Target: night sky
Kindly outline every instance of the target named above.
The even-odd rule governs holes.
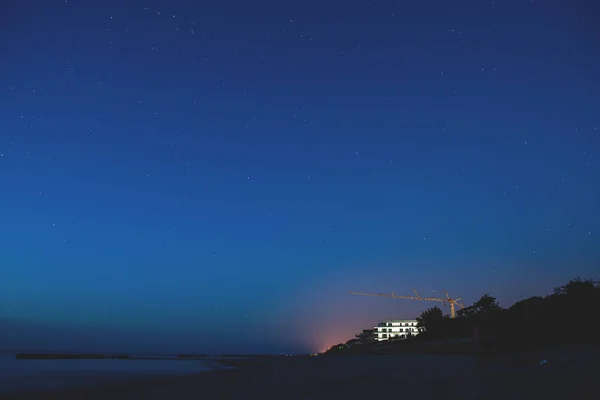
[[[600,38],[595,26],[600,11],[591,2],[546,0],[296,1],[8,0],[0,9],[0,349],[232,352],[319,351],[385,319],[415,317],[432,303],[353,296],[348,291],[394,292],[400,294],[441,295],[445,290],[469,304],[488,291],[505,307],[527,296],[543,295],[576,276],[597,278],[600,264]]]

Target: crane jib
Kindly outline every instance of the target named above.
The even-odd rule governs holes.
[[[454,299],[449,296],[448,292],[445,292],[447,298],[422,297],[413,289],[415,296],[402,296],[396,295],[392,292],[391,294],[378,293],[356,292],[350,292],[351,295],[359,295],[381,297],[386,297],[396,299],[406,299],[428,301],[441,302],[446,303],[450,305],[450,317],[454,319],[456,315],[455,311],[455,307],[464,308],[464,306],[460,297]]]

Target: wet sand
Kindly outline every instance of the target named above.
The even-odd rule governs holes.
[[[158,399],[170,400],[185,399],[361,399],[377,396],[388,396],[425,399],[491,399],[598,399],[600,387],[600,349],[556,352],[545,355],[551,363],[544,365],[514,365],[513,361],[500,359],[481,365],[471,356],[443,356],[395,355],[385,356],[349,355],[313,357],[259,357],[251,359],[226,361],[237,369],[214,371],[188,376],[115,384],[95,388],[66,390],[58,392],[32,393],[0,398],[26,400],[59,399],[63,400],[82,399],[90,400]]]

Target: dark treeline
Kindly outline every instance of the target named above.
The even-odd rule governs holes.
[[[495,343],[505,343],[511,346],[545,346],[599,343],[600,339],[600,284],[590,279],[586,280],[576,278],[566,284],[554,289],[553,293],[544,297],[531,297],[518,302],[507,309],[501,307],[493,296],[486,294],[472,305],[458,311],[455,319],[445,316],[437,306],[423,312],[417,320],[421,333],[414,339],[429,340],[465,337],[474,337],[484,341],[493,339]]]
[[[577,345],[600,344],[600,283],[591,279],[583,280],[577,277],[566,284],[554,289],[553,293],[544,297],[535,296],[522,300],[505,309],[500,306],[495,297],[485,294],[471,306],[458,310],[455,318],[450,318],[438,307],[433,307],[426,310],[417,318],[420,334],[408,339],[398,341],[397,346],[390,347],[390,351],[395,350],[409,351],[420,343],[453,339],[472,339],[479,344],[471,349],[481,354],[517,352],[521,353],[534,352],[539,348]],[[369,348],[383,344],[360,344],[354,339],[346,343],[333,346],[327,353],[331,354],[364,351],[370,352]]]

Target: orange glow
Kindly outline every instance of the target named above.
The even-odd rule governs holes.
[[[320,353],[322,353],[328,350],[333,346],[338,344],[347,342],[349,340],[354,338],[355,333],[352,329],[348,329],[343,331],[329,332],[322,332],[323,335],[321,344],[317,346]]]

